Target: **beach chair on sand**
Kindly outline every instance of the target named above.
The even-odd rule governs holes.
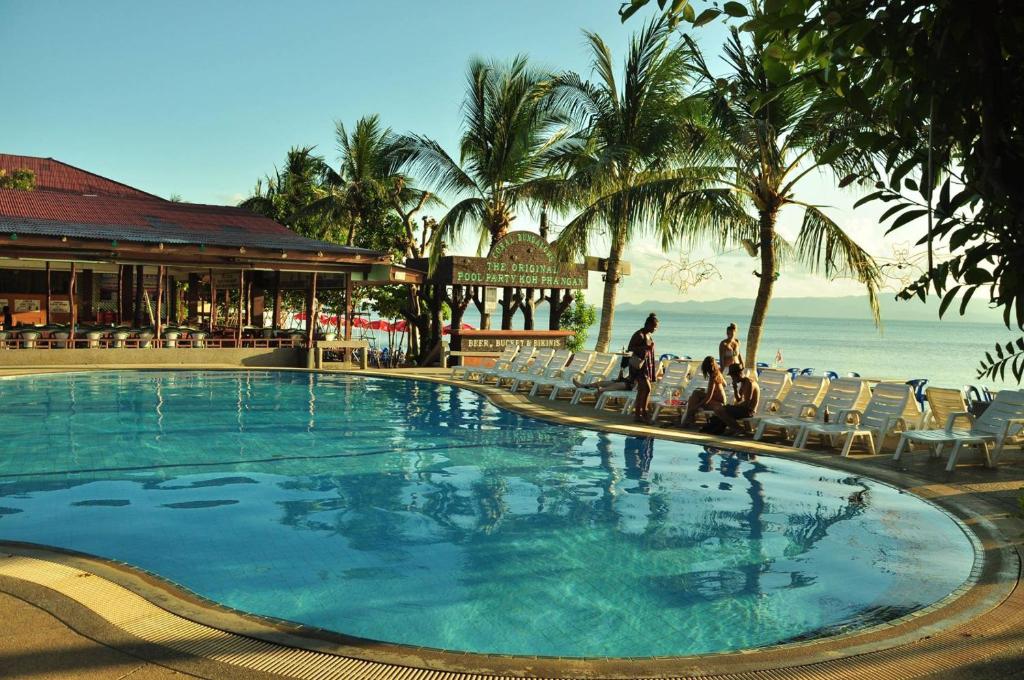
[[[472,366],[459,365],[452,368],[451,379],[463,379],[468,380],[474,375],[478,375],[481,370],[489,370],[494,369],[499,370],[506,369],[519,351],[519,345],[508,344],[503,350],[492,367]]]
[[[792,386],[783,399],[766,401],[762,415],[740,420],[740,422],[753,427],[755,432],[755,439],[759,439],[764,434],[764,430],[775,425],[767,424],[762,428],[762,422],[769,420],[786,422],[815,411],[823,399],[830,383],[827,378],[811,376],[800,376],[792,380]]]
[[[946,444],[953,444],[946,467],[946,471],[953,471],[962,446],[976,445],[982,450],[988,468],[997,464],[1005,446],[1010,440],[1019,441],[1024,430],[1024,390],[1002,390],[996,394],[993,400],[981,415],[975,418],[965,412],[951,412],[943,429],[916,430],[903,433],[893,458],[897,462],[908,445],[912,443],[923,444],[934,450],[934,455],[940,455]],[[954,421],[966,417],[970,423],[969,429],[954,429]],[[990,452],[989,444],[995,445]]]
[[[886,437],[892,434],[909,431],[918,423],[920,414],[914,390],[906,383],[879,383],[874,387],[869,401],[863,411],[852,409],[840,412],[832,423],[816,422],[802,425],[793,443],[794,447],[803,448],[810,437],[815,436],[828,441],[831,448],[838,437],[843,439],[842,456],[847,457],[855,440],[860,437],[866,439],[869,451],[874,454],[883,447]]]
[[[654,384],[650,397],[651,404],[658,400],[670,399],[673,392],[677,390],[681,390],[691,371],[693,362],[682,359],[671,359],[665,363],[661,379]],[[604,392],[595,404],[595,409],[600,410],[605,408],[608,402],[613,399],[623,399],[621,413],[626,414],[634,407],[636,396],[636,389],[632,390],[612,390]]]
[[[498,375],[508,371],[520,372],[526,369],[532,359],[535,352],[534,348],[530,346],[523,346],[506,368],[502,368],[494,367],[490,369],[481,369],[478,373],[479,377],[477,381],[481,384],[485,384],[492,378],[496,378]]]
[[[511,382],[520,377],[527,374],[535,367],[541,370],[545,369],[555,353],[554,348],[539,348],[534,353],[532,359],[527,365],[517,369],[514,365],[509,368],[497,372],[493,375],[496,379],[496,385],[500,387],[504,381]]]
[[[581,351],[574,354],[569,364],[558,371],[552,371],[551,375],[534,379],[529,396],[538,396],[539,391],[544,387],[553,388],[554,385],[574,377],[581,378],[594,360],[596,353],[592,351]]]
[[[511,392],[517,392],[522,385],[533,385],[535,380],[547,377],[560,377],[562,371],[566,368],[566,364],[572,355],[571,349],[557,349],[545,366],[540,367],[536,361],[511,381],[509,387]]]
[[[612,353],[597,353],[588,369],[578,379],[580,383],[584,385],[603,380],[608,380],[619,367],[620,356]],[[571,377],[552,384],[552,389],[549,395],[550,401],[558,398],[563,390],[572,390],[571,403],[578,404],[582,394],[578,394],[578,389]],[[591,394],[597,392],[595,388],[585,388],[581,388]]]

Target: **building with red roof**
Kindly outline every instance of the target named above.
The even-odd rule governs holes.
[[[171,201],[51,158],[0,154],[0,171],[29,170],[36,176],[34,190],[0,189],[0,308],[9,307],[14,324],[109,323],[160,326],[164,323],[201,325],[212,333],[231,331],[240,343],[247,326],[263,327],[263,299],[273,299],[273,328],[281,323],[283,290],[304,289],[310,306],[318,287],[351,290],[353,285],[411,281],[416,274],[393,266],[387,254],[305,238],[273,220],[238,207],[195,204]]]

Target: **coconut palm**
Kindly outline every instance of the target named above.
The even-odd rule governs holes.
[[[691,121],[699,114],[700,100],[686,96],[684,89],[694,72],[693,50],[687,44],[672,40],[671,30],[665,20],[654,20],[631,38],[620,84],[608,45],[597,34],[585,33],[591,51],[596,82],[588,82],[573,72],[556,76],[550,83],[551,100],[575,120],[583,131],[583,141],[560,157],[570,170],[558,197],[564,202],[571,200],[581,208],[561,232],[556,242],[566,260],[584,255],[593,241],[602,238],[609,243],[598,337],[595,348],[605,352],[610,340],[624,249],[634,238],[653,235],[667,249],[683,235],[677,225],[684,215],[693,225],[732,236],[750,227],[750,220],[725,187],[707,187],[693,176],[694,145],[697,141]]]
[[[780,264],[789,261],[830,278],[850,277],[864,284],[872,313],[877,323],[879,311],[877,297],[881,279],[879,268],[871,256],[817,205],[797,199],[795,193],[802,179],[829,166],[844,175],[864,169],[864,157],[854,152],[847,140],[860,129],[854,115],[824,108],[818,86],[804,79],[792,79],[786,72],[765,73],[766,58],[760,45],[746,46],[734,28],[723,51],[731,72],[724,77],[715,77],[697,52],[696,61],[706,88],[702,94],[708,105],[708,117],[701,131],[705,140],[701,147],[705,180],[709,187],[726,188],[757,214],[756,236],[744,243],[751,255],[760,257],[758,290],[747,335],[746,364],[754,365]],[[803,211],[802,223],[793,244],[788,243],[776,232],[779,213],[791,205]],[[721,237],[721,232],[711,231],[695,221],[685,221],[681,226],[693,240]],[[785,69],[777,61],[767,60],[775,69]]]
[[[477,229],[481,252],[488,243],[492,245],[507,233],[518,209],[538,200],[545,187],[551,160],[569,137],[565,117],[542,96],[547,75],[529,66],[525,57],[519,55],[508,64],[476,60],[471,62],[468,73],[468,91],[463,106],[462,131],[458,162],[435,141],[421,135],[407,135],[400,140],[405,168],[411,169],[438,193],[458,199],[441,219],[434,236],[436,242],[451,243],[460,236],[466,225]],[[441,249],[433,248],[433,255],[438,255]]]

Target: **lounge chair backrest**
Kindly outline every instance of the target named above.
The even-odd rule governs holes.
[[[592,376],[597,379],[603,379],[609,375],[617,368],[621,358],[619,355],[612,353],[597,353],[593,361],[586,372],[588,376]]]
[[[671,398],[672,393],[677,390],[681,390],[688,377],[690,370],[690,362],[686,360],[671,360],[666,366],[661,380],[657,382],[652,393],[651,398],[655,401]]]
[[[930,427],[937,429],[946,427],[950,413],[964,413],[968,411],[964,396],[960,389],[950,388],[927,387],[925,391],[929,407]],[[962,423],[966,418],[958,421]]]
[[[869,401],[871,394],[869,385],[866,380],[855,378],[843,378],[829,382],[827,391],[818,408],[815,417],[818,422],[823,421],[826,408],[829,412],[830,416],[834,421],[840,412],[855,409],[863,411]]]
[[[798,417],[805,405],[810,404],[819,405],[822,401],[829,382],[826,378],[813,376],[800,376],[793,380],[791,387],[784,397],[780,400],[778,410],[773,415],[783,417]]]
[[[568,349],[563,348],[556,350],[547,364],[546,369],[548,372],[565,368],[572,355],[572,351]]]
[[[514,358],[509,366],[509,370],[520,371],[524,370],[529,364],[534,356],[535,350],[532,346],[524,346],[519,351]]]
[[[1024,390],[1015,390],[1005,389],[999,391],[985,410],[975,421],[972,429],[973,433],[1001,436],[1008,420],[1024,419]],[[1019,428],[1011,427],[1009,433],[1012,437],[1019,434]]]
[[[508,362],[512,361],[519,351],[520,345],[508,344],[503,349],[500,356],[497,359],[497,363]]]
[[[682,390],[679,398],[684,401],[689,399],[697,389],[702,389],[707,387],[708,379],[703,376],[701,372],[698,370],[691,374]]]
[[[757,379],[760,390],[758,405],[755,415],[760,415],[766,411],[769,403],[775,400],[783,400],[792,387],[792,378],[788,371],[776,369],[763,369]]]
[[[867,429],[886,431],[897,418],[902,418],[904,422],[904,429],[908,429],[919,420],[919,413],[913,388],[905,383],[888,383],[884,382],[876,385],[860,419],[860,427]]]
[[[570,376],[579,373],[584,373],[593,361],[595,354],[593,351],[580,351],[573,354],[571,362],[567,365],[563,371],[563,375]]]
[[[534,354],[532,363],[530,365],[530,371],[543,370],[547,368],[555,353],[555,348],[538,348]]]

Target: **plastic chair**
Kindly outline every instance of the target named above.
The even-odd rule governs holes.
[[[756,362],[756,372],[759,377],[761,373],[765,369],[769,368],[769,364],[765,362]]]
[[[852,371],[847,373],[847,377],[856,378],[860,378],[861,376],[858,372],[854,372]]]
[[[789,368],[785,369],[790,373],[792,379],[794,380],[801,375],[801,369],[797,368]]]
[[[991,394],[987,388],[973,385],[964,386],[964,391],[966,399],[969,405],[976,402],[983,403],[991,401]]]
[[[823,375],[831,380],[838,380],[840,376],[837,372],[829,370],[824,371]]]
[[[659,359],[660,362],[664,362],[670,360],[675,360],[680,358],[679,356],[671,353],[665,353],[660,356]]]
[[[813,376],[814,374],[814,369],[812,368],[805,368],[800,371],[799,375],[804,376]]]

